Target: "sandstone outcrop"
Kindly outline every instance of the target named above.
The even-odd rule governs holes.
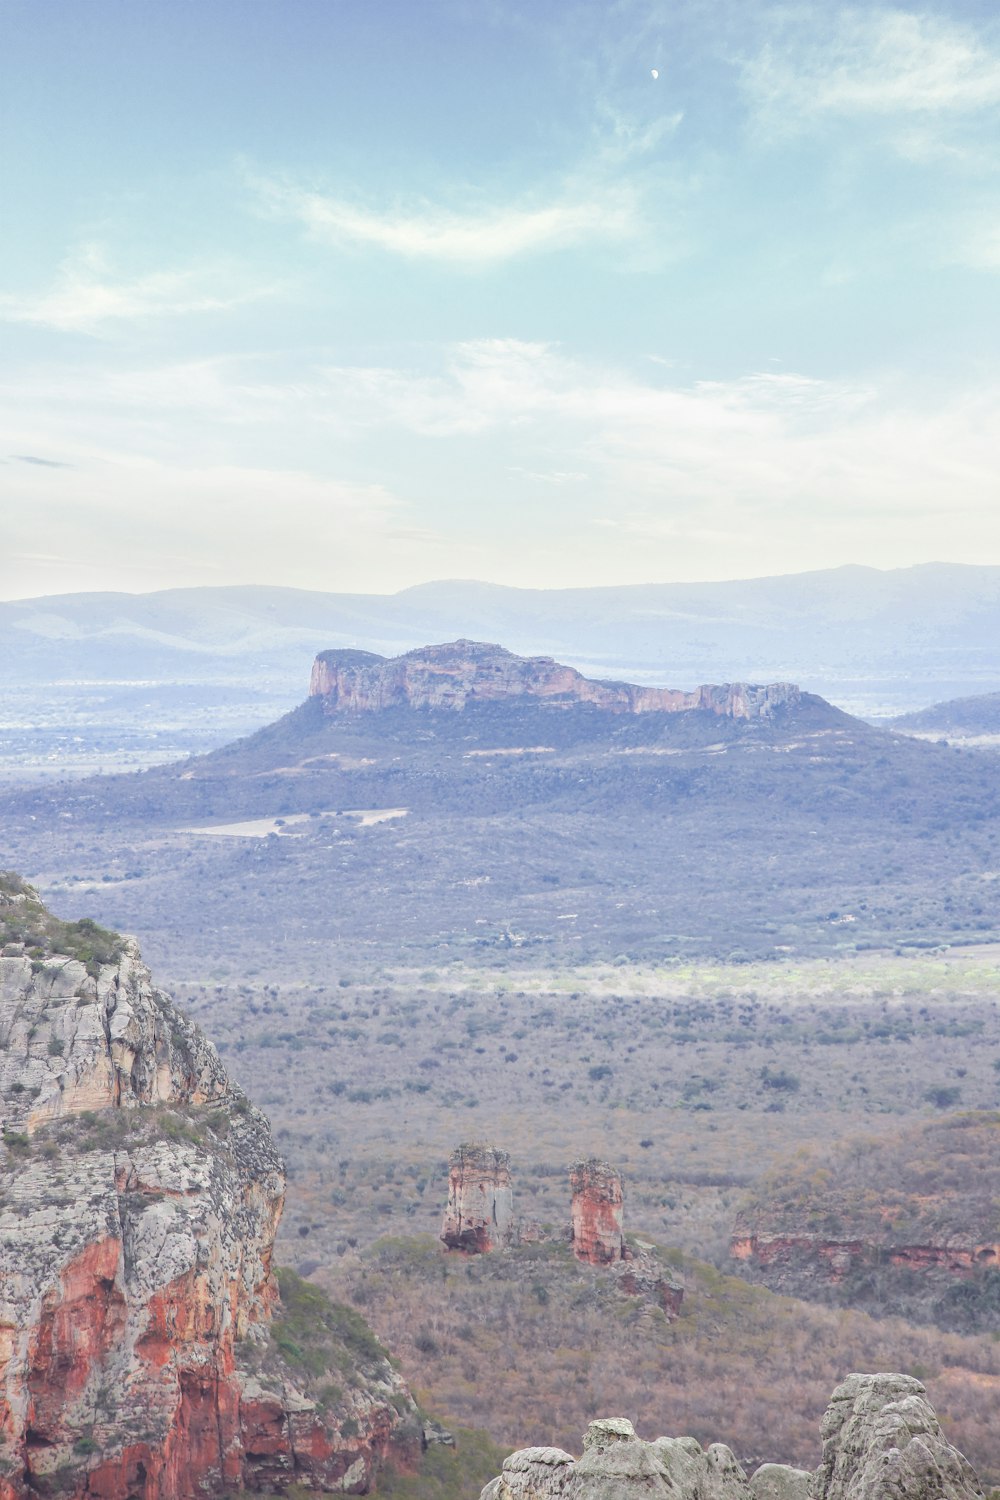
[[[171,1500],[302,1483],[321,1490],[365,1491],[389,1451],[420,1452],[416,1411],[383,1352],[354,1313],[336,1308],[318,1290],[282,1273],[282,1298],[271,1262],[283,1202],[284,1174],[265,1118],[229,1080],[214,1048],[153,984],[134,943],[115,938],[110,962],[96,956],[92,928],[49,921],[34,892],[9,877],[0,882],[0,939],[14,935],[0,954],[0,1434],[0,1500],[56,1493],[73,1500]],[[326,1360],[334,1371],[326,1399],[320,1393]]]
[[[941,1271],[956,1277],[970,1276],[981,1268],[1000,1266],[1000,1244],[969,1242],[967,1236],[957,1234],[949,1242],[934,1244],[878,1244],[859,1239],[833,1239],[818,1233],[757,1231],[748,1234],[739,1226],[730,1239],[730,1253],[735,1260],[749,1265],[772,1289],[791,1291],[815,1285],[818,1276],[836,1286],[848,1274],[867,1265],[891,1266],[919,1271]]]
[[[357,650],[328,650],[316,656],[311,675],[310,696],[321,698],[327,712],[397,708],[460,710],[472,705],[499,701],[538,700],[557,707],[584,703],[617,714],[672,713],[699,710],[723,717],[743,720],[766,719],[781,709],[798,705],[801,691],[790,683],[703,685],[691,692],[588,679],[572,668],[547,657],[520,657],[497,645],[461,640],[422,648],[391,659]]]
[[[529,1448],[513,1454],[504,1461],[503,1472],[483,1490],[481,1500],[983,1500],[983,1492],[969,1463],[947,1442],[919,1381],[901,1374],[854,1374],[836,1389],[821,1423],[822,1461],[815,1473],[771,1463],[760,1466],[750,1480],[729,1448],[719,1442],[704,1449],[691,1437],[662,1437],[648,1442],[637,1437],[630,1421],[620,1417],[590,1423],[579,1460],[557,1448]]]
[[[609,1163],[594,1158],[576,1163],[570,1170],[572,1230],[572,1249],[577,1259],[596,1265],[606,1265],[627,1259],[627,1254],[622,1227],[623,1209],[623,1187],[620,1175]]]
[[[633,1249],[626,1247],[628,1251],[627,1258],[613,1265],[611,1269],[620,1290],[627,1295],[643,1297],[656,1302],[671,1320],[680,1314],[684,1296],[684,1283],[676,1274],[662,1266],[649,1249],[640,1245]]]
[[[490,1145],[472,1143],[459,1146],[450,1158],[448,1198],[440,1238],[449,1249],[475,1254],[501,1249],[510,1244],[515,1237],[512,1184],[509,1154]]]

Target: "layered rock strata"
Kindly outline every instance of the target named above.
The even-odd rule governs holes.
[[[313,662],[309,696],[321,698],[328,712],[397,708],[459,710],[471,705],[501,701],[540,700],[557,707],[585,703],[616,714],[671,713],[699,710],[723,717],[746,720],[767,719],[780,709],[797,706],[801,697],[799,688],[790,683],[702,685],[691,692],[588,679],[572,668],[547,657],[520,657],[497,645],[463,640],[421,648],[391,659],[356,650],[322,652]]]
[[[940,1243],[887,1243],[858,1238],[836,1238],[799,1229],[752,1230],[738,1222],[730,1241],[730,1255],[744,1275],[784,1294],[804,1296],[851,1294],[853,1276],[877,1273],[884,1288],[892,1287],[892,1274],[908,1278],[900,1283],[896,1296],[905,1297],[906,1316],[934,1315],[934,1299],[945,1294],[949,1285],[969,1280],[1000,1266],[1000,1245],[994,1242],[978,1243],[966,1232],[955,1231]],[[924,1290],[919,1296],[914,1272]],[[890,1240],[883,1230],[881,1241]]]
[[[34,938],[4,945],[0,959],[0,1435],[0,1500],[25,1500],[40,1493],[119,1500],[171,1500],[302,1483],[321,1490],[365,1491],[389,1450],[420,1451],[415,1409],[376,1341],[360,1342],[353,1322],[341,1338],[339,1312],[312,1288],[296,1293],[311,1306],[309,1339],[324,1319],[340,1391],[324,1408],[311,1393],[323,1382],[294,1369],[296,1343],[289,1340],[272,1264],[273,1241],[283,1204],[284,1174],[265,1118],[229,1080],[214,1048],[153,984],[134,943],[122,939],[112,962],[97,962],[81,940],[73,954],[53,951]],[[21,929],[24,909],[40,907],[33,891],[7,882],[0,890],[0,932]],[[322,1368],[324,1345],[313,1343],[314,1371]]]
[[[628,1258],[623,1231],[623,1185],[619,1173],[607,1162],[593,1158],[577,1163],[570,1169],[572,1237],[573,1253],[577,1259],[595,1265],[608,1265]]]
[[[461,1144],[450,1157],[448,1198],[440,1238],[449,1249],[475,1254],[501,1249],[512,1243],[515,1236],[512,1184],[509,1153],[487,1144]]]
[[[719,1442],[703,1449],[696,1439],[661,1437],[649,1442],[637,1437],[630,1421],[618,1417],[590,1423],[579,1460],[560,1449],[537,1447],[518,1451],[505,1460],[502,1473],[485,1487],[480,1500],[983,1500],[983,1491],[969,1463],[945,1438],[921,1383],[908,1376],[888,1374],[855,1374],[836,1389],[821,1423],[822,1462],[814,1473],[775,1464],[764,1464],[749,1478],[729,1448]]]

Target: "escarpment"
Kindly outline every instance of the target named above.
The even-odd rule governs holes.
[[[284,1174],[265,1118],[229,1080],[214,1048],[153,984],[134,943],[86,924],[59,924],[24,883],[4,876],[0,885],[0,1066],[0,1436],[0,1500],[57,1492],[71,1500],[166,1500],[302,1484],[321,1490],[365,1492],[385,1457],[419,1452],[418,1414],[384,1352],[359,1318],[285,1272],[275,1274],[271,1256],[284,1198]]]
[[[743,1204],[733,1226],[729,1252],[742,1274],[779,1292],[861,1308],[880,1314],[888,1311],[964,1333],[1000,1329],[1000,1155],[1000,1113],[972,1112],[917,1126],[877,1139],[846,1140],[791,1162],[760,1180]]]
[[[502,1473],[485,1487],[480,1500],[889,1500],[982,1500],[982,1487],[967,1460],[947,1441],[919,1380],[900,1374],[854,1374],[835,1390],[821,1422],[822,1459],[814,1472],[767,1462],[749,1477],[728,1447],[716,1442],[705,1449],[692,1437],[661,1437],[644,1442],[626,1418],[592,1421],[585,1436],[580,1459],[558,1448],[536,1447],[520,1450],[505,1460]]]
[[[767,719],[780,709],[798,705],[801,691],[790,683],[701,685],[692,692],[589,679],[572,668],[547,657],[520,657],[497,645],[463,640],[420,648],[392,659],[357,650],[333,650],[320,653],[313,664],[309,696],[319,698],[327,712],[374,711],[395,708],[462,710],[475,704],[524,700],[544,701],[555,707],[584,703],[615,714],[672,713],[701,710],[720,717],[743,720]]]

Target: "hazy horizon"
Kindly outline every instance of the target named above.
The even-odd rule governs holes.
[[[565,593],[603,589],[663,589],[774,581],[856,571],[880,573],[887,575],[939,568],[967,569],[971,572],[1000,567],[1000,563],[956,563],[930,559],[920,563],[891,566],[846,562],[831,567],[711,578],[645,578],[623,583],[540,585],[511,584],[475,577],[445,577],[421,579],[397,588],[331,589],[280,583],[259,578],[212,584],[169,584],[150,590],[116,588],[69,590],[46,594],[18,594],[0,595],[0,603],[18,604],[93,593],[145,597],[151,594],[179,592],[201,588],[265,591],[288,589],[307,593],[353,595],[389,598],[416,591],[462,587],[536,593],[543,592]]]
[[[997,317],[1000,265],[997,114],[1000,109],[1000,18],[974,0],[942,0],[928,7],[629,0],[614,6],[568,0],[537,14],[519,0],[343,3],[213,0],[200,8],[90,0],[86,7],[9,0],[4,10],[6,152],[0,170],[9,225],[0,277],[1,482],[6,527],[0,597],[256,582],[334,591],[393,592],[429,579],[472,578],[516,587],[567,587],[768,577],[847,564],[1000,561]]]

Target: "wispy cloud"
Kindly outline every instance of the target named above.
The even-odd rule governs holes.
[[[635,232],[637,213],[635,195],[627,185],[609,184],[600,191],[560,194],[548,202],[504,204],[455,210],[426,202],[378,208],[269,179],[255,179],[254,186],[269,211],[299,222],[314,239],[333,245],[373,248],[412,260],[427,260],[484,267],[528,254],[550,251],[592,240],[618,239]]]
[[[356,587],[389,588],[433,576],[491,576],[499,581],[564,584],[659,577],[741,576],[852,561],[891,566],[935,558],[957,561],[1000,555],[1000,520],[995,503],[1000,434],[993,419],[1000,383],[985,378],[948,394],[914,390],[890,379],[835,381],[768,369],[729,380],[683,382],[665,367],[642,362],[632,369],[569,356],[556,345],[499,339],[473,341],[442,351],[435,370],[328,364],[283,385],[259,358],[120,372],[110,382],[47,378],[36,387],[0,389],[0,402],[12,430],[0,442],[7,453],[58,451],[75,466],[65,474],[25,465],[15,479],[31,502],[20,510],[89,550],[80,516],[99,517],[90,535],[118,536],[144,558],[145,577],[254,576],[253,558],[266,558],[273,577],[323,587],[350,565]],[[191,433],[188,465],[178,465],[176,432]],[[227,448],[256,459],[220,465],[216,455]],[[181,568],[165,561],[193,548],[199,553]],[[152,403],[129,406],[123,392]],[[300,468],[281,467],[290,452]]]
[[[214,267],[154,272],[130,279],[114,275],[101,248],[91,245],[82,247],[62,263],[50,288],[39,293],[0,294],[0,321],[33,324],[67,332],[96,335],[117,324],[146,319],[222,310],[271,294],[273,287],[234,288],[232,276]]]
[[[886,8],[833,10],[825,17],[811,6],[783,13],[782,23],[766,45],[743,64],[743,85],[756,113],[771,131],[794,131],[818,117],[937,117],[967,115],[1000,104],[1000,56],[972,29],[944,17]]]

